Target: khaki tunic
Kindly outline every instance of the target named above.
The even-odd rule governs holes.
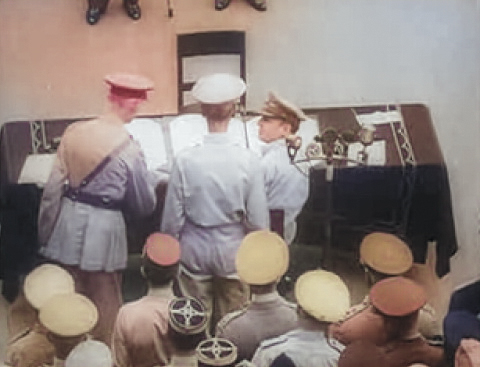
[[[230,313],[223,317],[217,326],[216,332],[216,336],[230,340],[238,347],[238,360],[251,360],[256,350],[262,341],[279,336],[292,330],[297,327],[297,317],[296,306],[283,298],[276,292],[263,295],[253,295],[252,301],[247,307],[242,310]]]
[[[22,333],[15,337],[8,343],[6,351],[6,361],[7,365],[18,367],[37,367],[46,364],[53,364],[55,352],[54,346],[49,341],[46,336],[47,332],[40,324],[36,324],[31,328],[27,329]]]
[[[169,363],[172,353],[172,347],[169,338],[167,337],[168,323],[168,305],[173,296],[171,289],[164,289],[162,294],[148,295],[136,301],[128,303],[122,306],[118,314],[114,329],[112,340],[112,352],[115,366],[122,367],[127,367],[131,366],[138,367],[163,366]]]

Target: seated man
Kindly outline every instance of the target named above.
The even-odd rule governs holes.
[[[350,297],[348,289],[342,280],[333,273],[321,270],[313,270],[302,274],[298,279],[295,285],[295,296],[298,302],[298,328],[276,338],[269,339],[261,343],[254,355],[252,362],[255,366],[270,366],[277,357],[283,353],[291,360],[296,367],[327,367],[336,365],[343,346],[337,341],[328,336],[328,327],[332,322],[336,322],[343,316],[350,306]]]
[[[295,328],[297,324],[296,306],[287,301],[279,295],[276,289],[279,280],[287,270],[289,261],[289,254],[287,245],[283,239],[274,232],[264,230],[250,233],[244,238],[236,256],[236,265],[238,274],[241,280],[249,285],[251,296],[251,302],[243,309],[225,315],[217,325],[216,336],[232,341],[238,347],[238,360],[251,360],[257,348],[263,340],[279,336]]]
[[[266,4],[266,0],[247,0],[248,3],[255,9],[259,11],[265,11],[267,8]],[[215,9],[219,11],[223,10],[229,6],[231,2],[231,0],[215,0]]]
[[[413,257],[410,248],[396,236],[386,233],[375,232],[365,236],[360,246],[360,263],[364,267],[368,285],[371,286],[382,279],[407,273],[413,267]],[[332,325],[330,331],[334,337],[345,345],[357,340],[368,340],[378,345],[383,345],[386,341],[385,328],[383,318],[373,309],[368,294],[361,303],[352,307],[344,318],[338,323]],[[439,327],[433,308],[428,305],[424,305],[421,310],[419,323],[420,331],[425,337],[432,337],[438,333]]]
[[[9,329],[16,332],[11,337],[6,350],[6,362],[14,366],[36,366],[53,363],[55,352],[53,344],[47,338],[48,330],[38,321],[38,310],[52,297],[58,294],[63,294],[74,293],[74,281],[71,275],[65,270],[58,266],[51,264],[45,264],[36,268],[31,272],[27,276],[24,283],[24,289],[17,299],[12,305],[8,315]],[[24,323],[21,319],[28,320]]]
[[[66,358],[76,345],[89,338],[89,334],[97,323],[98,319],[98,311],[95,305],[86,297],[77,293],[70,293],[66,294],[58,294],[49,298],[41,307],[39,311],[39,319],[42,324],[48,331],[47,336],[49,340],[53,345],[55,349],[55,354],[53,366],[58,367],[64,366]]]
[[[418,323],[419,311],[426,302],[426,294],[423,288],[412,280],[402,277],[392,277],[376,283],[370,291],[370,301],[376,312],[383,318],[387,342],[382,346],[387,358],[387,364],[392,367],[399,367],[408,366],[415,363],[422,363],[432,367],[442,367],[447,366],[442,347],[430,346],[418,331]]]
[[[473,339],[480,340],[480,321],[478,317],[480,314],[480,304],[479,300],[480,288],[480,280],[457,290],[452,294],[448,312],[444,319],[445,350],[448,361],[452,363],[456,352],[461,343],[462,339]]]
[[[148,294],[138,300],[123,305],[120,309],[116,320],[112,338],[112,344],[115,366],[122,367],[132,366],[136,367],[157,365],[164,366],[168,364],[172,353],[170,342],[167,336],[168,324],[168,305],[174,297],[171,287],[174,278],[177,274],[180,255],[180,247],[178,241],[171,236],[160,233],[153,233],[147,238],[142,255],[141,271],[148,283]]]

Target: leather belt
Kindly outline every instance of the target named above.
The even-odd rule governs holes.
[[[74,201],[79,202],[90,205],[94,207],[112,210],[122,210],[122,201],[118,200],[114,200],[105,196],[101,196],[83,192],[78,189],[68,186],[65,192],[64,191],[64,196]]]

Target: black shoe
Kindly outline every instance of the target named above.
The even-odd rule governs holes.
[[[97,23],[103,13],[98,7],[89,7],[86,13],[86,20],[88,24],[93,25]]]
[[[259,11],[267,11],[266,0],[247,0],[248,3],[254,8]]]
[[[125,1],[124,2],[124,7],[126,11],[127,14],[131,19],[136,20],[140,19],[141,15],[141,10],[139,5],[137,4],[139,3],[129,3]]]
[[[215,10],[219,11],[223,10],[228,7],[231,1],[232,0],[215,0]]]

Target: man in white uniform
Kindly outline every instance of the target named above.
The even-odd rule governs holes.
[[[252,152],[233,143],[227,132],[229,122],[235,110],[235,101],[245,92],[246,86],[240,78],[227,74],[212,74],[199,79],[192,90],[192,94],[201,104],[202,114],[207,118],[209,133],[200,144],[183,150],[177,155],[173,165],[167,192],[162,220],[162,231],[178,238],[181,245],[181,266],[179,278],[179,285],[182,293],[200,300],[212,314],[212,327],[226,313],[241,307],[245,301],[245,287],[237,278],[235,266],[235,255],[244,236],[250,231],[268,228],[268,213],[261,169],[257,156]]]
[[[309,187],[308,177],[304,174],[292,163],[288,154],[287,140],[298,131],[300,122],[307,118],[302,111],[287,101],[272,93],[271,92],[261,112],[262,117],[259,121],[259,139],[268,144],[263,147],[262,166],[264,173],[265,186],[270,214],[271,229],[280,234],[289,245],[294,240],[296,229],[296,218],[302,209],[308,197]]]
[[[312,270],[301,275],[295,285],[295,296],[298,302],[299,316],[298,328],[281,336],[267,340],[261,343],[252,359],[252,363],[256,366],[271,366],[275,359],[284,353],[293,363],[297,367],[335,367],[343,347],[339,342],[328,336],[328,326],[333,322],[337,322],[349,308],[350,302],[349,292],[343,281],[336,274],[322,270]]]

